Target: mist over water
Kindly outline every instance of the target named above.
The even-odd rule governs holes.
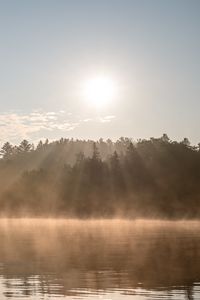
[[[136,221],[120,220],[79,220],[47,219],[0,219],[0,299],[14,298],[35,299],[63,298],[72,299],[138,299],[198,299],[200,295],[200,252],[200,221],[158,221],[140,220]]]

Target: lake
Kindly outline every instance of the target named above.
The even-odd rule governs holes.
[[[114,220],[83,220],[27,219],[0,219],[0,299],[87,299],[142,300],[147,299],[151,300],[160,299],[200,299],[200,221],[148,221],[140,220],[136,221]]]

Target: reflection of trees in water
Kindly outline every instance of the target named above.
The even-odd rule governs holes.
[[[144,296],[149,299],[154,299],[160,296],[162,299],[162,296],[167,296],[170,300],[173,296],[177,297],[177,295],[185,295],[185,299],[190,300],[194,299],[193,289],[193,285],[182,287],[173,287],[167,286],[162,289],[150,286],[143,286],[138,289],[138,286],[123,286],[123,280],[121,280],[119,275],[119,281],[116,281],[115,286],[107,288],[106,287],[102,288],[102,285],[98,285],[99,276],[95,273],[90,275],[91,278],[96,280],[95,284],[84,285],[85,281],[81,281],[81,286],[77,286],[79,287],[69,285],[70,277],[59,279],[56,276],[55,278],[47,275],[41,276],[36,276],[35,280],[31,279],[31,283],[29,283],[29,277],[27,277],[26,281],[21,280],[21,285],[10,284],[11,280],[14,282],[16,280],[7,278],[4,283],[5,287],[5,291],[2,293],[8,298],[16,298],[16,295],[25,297],[34,296],[41,297],[50,295],[63,296],[84,296],[88,294],[92,294],[96,295],[100,294],[111,293],[116,290],[121,295],[128,296],[132,295],[134,296],[142,294]],[[109,276],[104,274],[105,278],[103,279],[109,281]]]
[[[28,221],[24,220],[14,221],[1,221],[0,230],[0,262],[4,265],[0,271],[4,278],[7,297],[12,297],[12,292],[15,288],[22,291],[24,295],[30,295],[36,292],[43,294],[53,294],[70,295],[81,287],[95,291],[102,290],[108,290],[117,288],[128,289],[136,288],[140,282],[141,287],[148,290],[163,287],[170,290],[172,286],[185,286],[185,294],[188,300],[193,299],[193,292],[192,283],[200,281],[200,257],[199,222],[156,222],[138,221],[134,222],[124,221],[43,221]]]
[[[193,300],[194,298],[193,290],[193,286],[191,285],[192,286],[188,286],[186,287],[186,291],[187,299],[189,300]]]

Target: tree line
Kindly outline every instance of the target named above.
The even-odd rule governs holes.
[[[1,150],[0,169],[0,211],[2,216],[58,216],[62,217],[99,218],[121,217],[136,218],[168,218],[172,219],[187,218],[200,218],[200,147],[191,146],[189,141],[186,137],[180,142],[170,140],[166,133],[160,138],[141,139],[135,142],[128,138],[121,138],[115,142],[101,139],[97,141],[87,140],[62,139],[51,143],[47,140],[44,142],[40,141],[37,147],[25,140],[15,147],[6,141]]]

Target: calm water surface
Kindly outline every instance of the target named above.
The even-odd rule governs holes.
[[[200,222],[128,221],[114,220],[110,221],[42,220],[25,219],[17,220],[1,219],[0,224],[0,299],[89,299],[142,300],[147,299],[151,300],[160,299],[200,299]]]

